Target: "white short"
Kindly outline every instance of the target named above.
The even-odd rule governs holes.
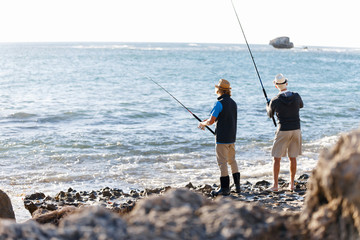
[[[272,149],[272,156],[278,158],[285,157],[287,154],[289,158],[296,158],[297,156],[302,154],[302,137],[301,130],[300,129],[296,130],[284,131],[279,131],[276,133]]]

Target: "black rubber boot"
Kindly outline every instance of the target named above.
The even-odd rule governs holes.
[[[237,173],[233,173],[234,185],[235,183],[235,189],[236,193],[240,193],[241,192],[240,183],[240,174],[238,171]]]
[[[229,176],[224,176],[226,177],[220,177],[220,181],[221,185],[219,190],[217,191],[215,191],[215,190],[211,192],[211,193],[213,197],[216,196],[221,195],[225,196],[230,194],[230,180]]]

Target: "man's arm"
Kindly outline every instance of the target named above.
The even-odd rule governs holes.
[[[205,130],[205,127],[208,126],[212,125],[216,120],[216,117],[212,116],[210,116],[209,119],[203,120],[205,121],[200,122],[198,127],[202,129],[203,130]]]
[[[274,101],[270,101],[270,103],[266,105],[266,110],[269,117],[269,118],[273,118],[274,115],[273,102]]]
[[[301,97],[298,93],[299,99],[299,108],[303,108],[303,102]]]
[[[222,110],[222,104],[218,101],[213,108],[210,114],[210,117],[207,119],[199,123],[198,127],[203,130],[205,130],[205,127],[208,126],[212,125],[216,120],[219,114]]]

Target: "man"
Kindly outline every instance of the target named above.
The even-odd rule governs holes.
[[[275,137],[272,149],[273,163],[273,171],[274,185],[268,190],[274,191],[278,191],[278,177],[280,170],[280,163],[281,157],[286,157],[286,152],[290,160],[290,179],[289,190],[294,191],[294,182],[297,164],[296,159],[298,155],[301,155],[302,151],[302,139],[300,127],[299,109],[303,107],[303,101],[298,93],[289,91],[287,89],[288,83],[288,79],[281,74],[277,74],[273,82],[275,86],[279,91],[278,95],[273,98],[269,103],[266,108],[269,117],[272,118],[276,112],[278,120],[278,128]]]
[[[230,83],[224,79],[220,79],[218,85],[215,85],[215,93],[218,97],[208,119],[199,123],[199,128],[205,131],[205,127],[211,125],[215,122],[216,124],[215,132],[216,136],[216,152],[217,162],[221,173],[220,182],[221,186],[219,190],[211,192],[213,196],[222,195],[230,195],[230,178],[228,172],[228,164],[230,165],[237,193],[240,193],[240,175],[235,157],[235,147],[237,124],[237,105],[233,99],[231,99],[231,90]]]

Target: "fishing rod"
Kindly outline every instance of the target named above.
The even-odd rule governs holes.
[[[254,66],[258,77],[264,94],[267,104],[269,104],[269,100],[268,98],[262,82],[259,72],[256,65],[255,61],[248,43],[243,29],[241,23],[234,5],[233,0],[231,0],[232,6],[236,16],[241,29],[243,35],[249,52]],[[276,127],[277,125],[274,117],[273,115],[272,119],[275,126]]]
[[[151,78],[152,77],[146,77],[149,79],[157,85],[167,93],[175,100],[184,108],[191,114],[200,122],[202,122],[202,121],[198,116],[193,113],[183,104],[175,97],[168,91],[158,83]],[[207,126],[206,127],[211,133],[215,135],[215,133],[212,129]]]

